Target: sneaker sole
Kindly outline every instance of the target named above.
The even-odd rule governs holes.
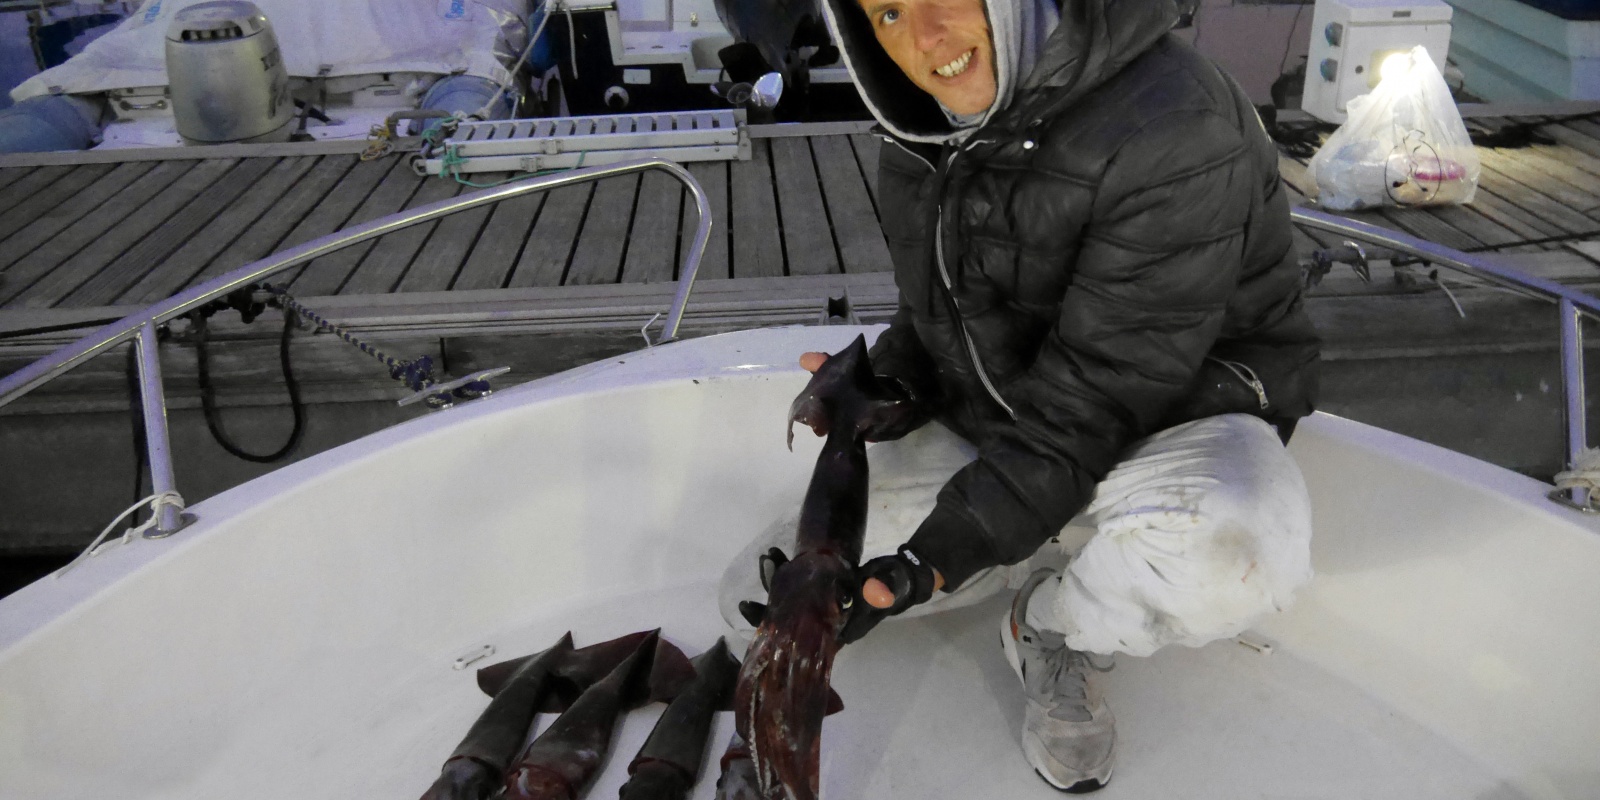
[[[1011,634],[1011,616],[1012,612],[1008,610],[1007,614],[1002,617],[999,632],[1000,642],[1005,659],[1020,682],[1024,681],[1020,667],[1020,658],[1016,651],[1015,642]]]
[[[1048,777],[1040,770],[1036,768],[1035,772],[1038,777],[1053,789],[1066,794],[1086,794],[1098,791],[1106,787],[1109,783],[1111,776],[1109,772],[1104,780],[1088,779],[1076,783],[1069,787],[1062,787]]]
[[[1086,794],[1098,791],[1109,784],[1113,771],[1108,771],[1103,779],[1091,778],[1076,782],[1070,786],[1062,786],[1050,778],[1036,766],[1034,770],[1039,778],[1052,788],[1065,794]],[[999,633],[1001,648],[1008,664],[1018,678],[1019,683],[1023,682],[1020,666],[1020,658],[1016,651],[1015,642],[1011,635],[1011,615],[1009,611],[1002,619]]]

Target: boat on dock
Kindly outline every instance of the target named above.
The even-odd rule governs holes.
[[[480,654],[524,655],[572,630],[582,645],[655,625],[688,652],[704,651],[725,630],[715,602],[722,571],[752,537],[797,506],[818,445],[784,446],[783,411],[806,381],[797,353],[836,350],[877,325],[792,325],[683,337],[717,211],[689,169],[659,159],[590,167],[448,198],[332,232],[192,285],[0,379],[2,404],[99,355],[134,342],[152,483],[159,501],[148,528],[0,601],[0,764],[8,798],[393,797],[420,794],[483,704],[469,667]],[[1588,673],[1600,657],[1600,524],[1587,495],[1370,425],[1321,413],[1303,421],[1290,446],[1313,495],[1315,579],[1290,608],[1236,639],[1119,662],[1108,689],[1125,738],[1112,798],[1319,796],[1592,800],[1599,796],[1600,689]],[[157,328],[223,296],[406,230],[643,170],[683,182],[684,254],[661,324],[646,329],[648,346],[460,402],[291,464],[196,503],[181,504],[167,441]],[[826,797],[1057,797],[1029,771],[1016,744],[1022,700],[994,637],[1003,602],[891,624],[840,655],[833,678],[847,710],[829,719],[821,761]],[[1580,318],[1600,316],[1600,301],[1565,285],[1396,231],[1299,208],[1295,220],[1310,233],[1377,247],[1524,297],[1551,319],[1566,421],[1562,460],[1577,461],[1586,443]],[[645,738],[654,709],[624,719],[614,751],[627,754]],[[605,797],[625,780],[626,757],[613,758],[591,791]],[[732,727],[725,713],[712,734],[720,747]],[[695,797],[710,798],[712,776],[702,775]]]
[[[772,119],[862,119],[866,112],[828,40],[814,5],[701,0],[664,4],[641,0],[590,2],[583,0],[408,0],[380,5],[342,0],[159,0],[141,5],[74,56],[24,81],[11,94],[17,105],[0,112],[0,153],[296,141],[367,140],[386,153],[391,139],[422,134],[440,120],[474,121],[744,109]]]

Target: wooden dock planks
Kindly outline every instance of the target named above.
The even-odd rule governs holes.
[[[688,165],[689,172],[701,185],[707,196],[712,222],[710,233],[699,267],[698,276],[712,278],[732,278],[729,254],[732,231],[729,218],[729,164],[722,162],[698,162]],[[700,212],[686,191],[683,199],[682,224],[679,253],[676,270],[682,270],[687,263],[689,248],[693,245]]]
[[[513,198],[495,205],[458,213],[441,220],[433,235],[418,255],[397,289],[403,292],[427,292],[451,289],[497,289],[503,286],[545,199],[544,191]],[[512,177],[501,173],[493,173],[486,176],[489,182]]]
[[[734,276],[741,278],[780,277],[786,274],[771,168],[771,140],[757,140],[752,143],[752,158],[748,161],[734,161],[729,164],[731,241],[730,262]]]
[[[635,204],[641,175],[632,174],[604,179],[595,183],[594,192],[562,285],[591,285],[616,283],[620,274],[623,256],[629,243],[628,235],[634,215]]]
[[[149,172],[156,165],[152,163],[128,163],[121,165],[72,197],[51,207],[22,225],[12,234],[0,242],[0,269],[6,269],[32,254],[64,231],[84,220],[129,184]],[[7,206],[25,216],[33,216],[25,204]],[[70,252],[60,249],[57,256],[64,259]]]
[[[674,281],[679,251],[678,241],[685,196],[684,186],[675,177],[660,171],[647,171],[641,175],[637,199],[637,208],[619,283],[653,283]],[[691,209],[687,214],[692,218],[695,213]]]
[[[0,241],[29,226],[53,208],[79,193],[111,171],[113,164],[79,166],[59,175],[53,171],[47,173],[53,176],[43,187],[35,191],[28,188],[8,198],[0,198],[0,208],[10,209],[0,219]],[[8,170],[5,172],[25,172],[21,170]]]
[[[234,245],[259,221],[271,214],[271,209],[319,160],[314,155],[292,158],[251,160],[271,164],[271,168],[225,209],[150,272],[110,300],[107,304],[147,303],[159,301],[179,291]],[[241,266],[248,261],[231,263],[229,268]]]
[[[595,182],[558,188],[550,191],[521,251],[520,256],[505,285],[509,287],[560,286],[578,241],[578,234],[596,188]]]
[[[416,177],[399,155],[362,163],[353,155],[273,155],[257,158],[84,164],[0,169],[0,308],[86,308],[156,301],[232,268],[357,223],[473,190],[440,179]],[[676,280],[693,237],[697,214],[681,187],[664,173],[645,173],[530,195],[411,227],[322,257],[311,267],[278,277],[302,295],[350,295],[648,283]],[[890,270],[875,183],[882,140],[875,134],[845,131],[755,138],[749,161],[693,163],[687,167],[707,191],[713,225],[700,275],[706,278],[778,278]],[[1527,241],[1600,232],[1600,123],[1567,119],[1540,126],[1556,144],[1482,150],[1484,169],[1478,200],[1466,207],[1388,208],[1349,215],[1459,249],[1530,253],[1571,250],[1567,243]],[[1283,158],[1283,176],[1295,203],[1311,189],[1303,161]],[[1340,237],[1297,228],[1295,242],[1303,255]],[[512,175],[486,175],[477,178],[490,183]],[[1516,120],[1487,121],[1490,130]]]
[[[136,214],[163,190],[196,167],[196,162],[188,161],[158,162],[103,202],[95,204],[94,211],[78,218],[6,270],[6,284],[0,286],[0,305],[7,306],[36,282],[56,270],[65,269],[78,274],[82,261],[69,265],[69,260],[94,247],[88,258],[104,263],[108,260],[104,245],[97,245],[108,237],[127,238],[119,233],[125,219],[135,228],[142,226],[145,218]],[[29,305],[48,305],[53,298],[39,298]]]
[[[74,171],[71,166],[51,166],[30,170],[5,170],[13,175],[13,181],[0,190],[0,208],[8,217],[13,213],[28,213],[32,199]]]
[[[832,235],[832,224],[822,197],[821,188],[808,140],[800,137],[771,139],[773,168],[787,269],[789,275],[821,275],[841,273],[838,254]]]
[[[357,160],[356,156],[336,155],[322,157],[313,165],[266,211],[209,262],[187,285],[207,280],[314,237],[296,238],[306,232],[300,229],[312,214],[327,201],[329,192],[349,177]],[[147,293],[141,300],[147,303],[159,298]],[[280,283],[292,274],[272,278]]]
[[[244,192],[252,187],[277,161],[272,159],[250,159],[238,163],[136,244],[124,252],[56,304],[63,307],[93,307],[109,305],[128,288],[163,264],[166,259],[205,229]]]
[[[387,294],[394,290],[423,245],[438,226],[439,219],[412,226],[378,238],[354,271],[337,291],[344,294]],[[450,179],[442,177],[425,178],[405,207],[415,208],[456,197],[464,186]]]
[[[26,168],[13,168],[0,169],[0,190],[25,177],[34,170]]]
[[[388,160],[368,162],[388,167],[380,181],[353,211],[341,227],[348,227],[375,220],[402,210],[423,184],[424,178],[415,174],[404,158],[393,158]],[[345,247],[310,262],[306,267],[290,284],[290,291],[298,295],[311,296],[335,294],[356,269],[364,257],[377,244],[372,239],[361,243]]]
[[[842,271],[852,273],[892,271],[892,266],[875,207],[853,148],[846,137],[820,137],[810,140],[815,161],[832,222],[831,229],[839,254]]]
[[[170,185],[171,191],[155,191],[147,196],[130,194],[124,201],[137,204],[136,212],[129,215],[125,222],[109,230],[71,258],[57,266],[26,291],[16,296],[13,303],[30,309],[54,306],[97,275],[106,272],[120,272],[122,256],[131,252],[140,261],[126,265],[130,270],[149,269],[151,256],[137,249],[142,242],[180,212],[191,205],[238,165],[239,159],[215,159],[195,163]],[[179,228],[188,228],[183,220],[178,220]],[[108,280],[120,280],[122,275],[112,275]],[[167,242],[159,242],[155,247],[160,250]],[[180,239],[172,242],[173,246],[182,243]]]
[[[311,198],[315,205],[298,217],[297,222],[272,250],[277,251],[296,246],[337,231],[351,224],[351,217],[383,178],[395,167],[398,159],[365,161],[351,159],[356,163],[338,177],[337,182],[318,196]],[[273,280],[280,285],[291,285],[307,269],[303,267],[282,274]]]

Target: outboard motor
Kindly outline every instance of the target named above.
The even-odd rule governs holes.
[[[258,7],[244,0],[218,0],[194,5],[178,12],[167,30],[166,63],[176,129],[188,144],[214,144],[228,142],[286,142],[293,132],[294,104],[285,67],[272,27]]]
[[[719,18],[737,42],[719,51],[719,57],[733,84],[746,83],[753,84],[764,74],[777,72],[791,102],[784,105],[793,118],[796,104],[805,107],[810,85],[809,68],[828,66],[838,61],[840,53],[830,41],[818,0],[715,0],[714,5]]]

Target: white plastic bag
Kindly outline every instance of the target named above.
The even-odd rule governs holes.
[[[1347,106],[1347,120],[1311,159],[1309,172],[1318,189],[1318,203],[1329,210],[1344,211],[1387,205],[1409,206],[1470,203],[1481,171],[1477,154],[1441,73],[1420,45],[1408,53],[1392,56],[1384,62],[1382,79],[1371,93],[1352,99]]]

